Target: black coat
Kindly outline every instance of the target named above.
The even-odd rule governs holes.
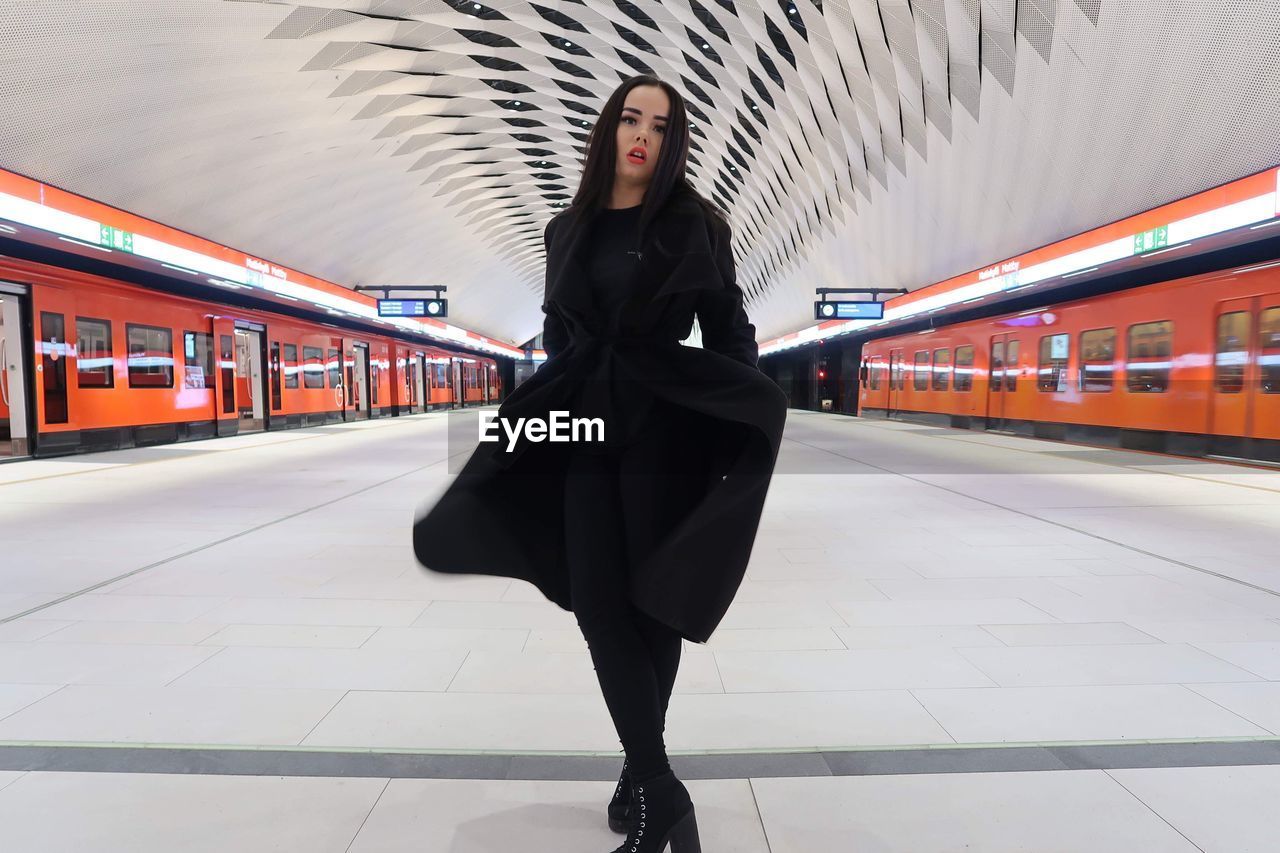
[[[678,417],[681,438],[643,468],[657,473],[625,493],[627,526],[642,532],[627,539],[632,603],[694,642],[705,643],[726,613],[745,573],[781,441],[787,406],[785,393],[757,368],[758,349],[735,276],[729,229],[710,219],[690,196],[675,196],[653,220],[642,245],[637,293],[626,305],[618,333],[610,335],[592,300],[583,257],[586,229],[566,225],[563,211],[545,229],[547,256],[544,345],[549,360],[506,398],[497,411],[502,418],[545,417],[550,410],[566,410],[583,383],[598,378],[608,362],[630,380],[614,386],[615,395],[637,388],[664,400],[663,417]],[[528,580],[564,610],[573,610],[565,554],[564,477],[567,443],[519,441],[509,452],[505,441],[480,444],[436,504],[414,524],[416,558],[431,571],[504,576]],[[679,344],[690,333],[696,313],[702,333],[702,349]]]

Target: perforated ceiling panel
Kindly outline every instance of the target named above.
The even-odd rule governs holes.
[[[693,183],[731,213],[739,277],[762,338],[810,324],[814,286],[921,286],[1279,163],[1280,3],[1171,0],[682,0],[559,0],[475,3],[458,0],[321,0],[307,4],[241,0],[47,0],[1,0],[0,165],[342,284],[448,284],[453,322],[517,344],[540,330],[544,223],[576,190],[586,134],[602,102],[621,80],[638,72],[656,73],[686,94],[693,124]]]

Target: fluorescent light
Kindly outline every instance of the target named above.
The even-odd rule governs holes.
[[[1071,273],[1061,276],[1062,280],[1095,271],[1099,268],[1095,266],[1086,269]]]
[[[192,270],[162,262],[162,267],[163,267],[190,275],[199,277],[201,274]]]
[[[98,250],[107,253],[112,253],[112,249],[75,239],[63,236],[59,236],[58,239],[69,243]]]

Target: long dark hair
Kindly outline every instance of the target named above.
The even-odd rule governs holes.
[[[617,146],[617,129],[628,92],[638,86],[658,86],[666,92],[670,105],[658,160],[651,182],[645,190],[637,236],[641,238],[656,215],[672,200],[679,196],[686,196],[700,204],[709,218],[728,229],[727,215],[718,206],[703,196],[688,183],[687,164],[690,145],[689,121],[684,99],[673,86],[653,75],[641,74],[624,80],[603,105],[600,114],[588,135],[581,182],[566,213],[573,224],[580,224],[592,220],[611,196],[616,170]]]

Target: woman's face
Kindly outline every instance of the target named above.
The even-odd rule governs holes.
[[[658,156],[666,130],[670,104],[667,94],[660,86],[636,86],[627,94],[619,119],[617,131],[617,152],[616,181],[634,185],[648,185],[655,170]],[[635,149],[643,150],[643,160],[634,159],[630,153]]]

